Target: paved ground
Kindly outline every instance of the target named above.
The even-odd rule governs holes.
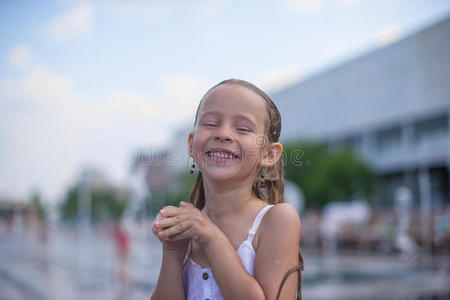
[[[374,255],[350,254],[345,255],[341,255],[324,258],[315,256],[309,256],[309,262],[306,260],[306,268],[309,267],[309,273],[305,271],[305,287],[303,291],[304,299],[428,299],[450,299],[450,257],[411,257]]]
[[[131,255],[125,268],[121,269],[113,242],[108,235],[102,234],[77,235],[69,231],[54,231],[50,236],[46,244],[31,236],[13,237],[7,238],[0,236],[0,299],[126,299],[148,299],[157,278],[161,259],[159,242],[151,236],[147,236],[145,240],[139,239],[133,239]]]
[[[136,235],[132,243],[131,255],[126,268],[120,268],[113,244],[108,235],[99,233],[79,234],[61,229],[55,229],[49,235],[48,241],[44,243],[36,237],[25,234],[10,236],[0,235],[0,300],[29,299],[148,299],[156,282],[160,266],[161,254],[159,241],[150,235],[144,234]],[[303,299],[450,299],[450,264],[449,257],[438,257],[425,259],[418,257],[380,256],[355,254],[320,256],[305,252],[305,262]]]

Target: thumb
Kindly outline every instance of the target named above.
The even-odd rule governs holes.
[[[181,201],[180,203],[180,207],[193,207],[193,204],[188,202]]]

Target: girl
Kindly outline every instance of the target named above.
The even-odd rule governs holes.
[[[231,79],[222,82],[211,88],[202,99],[198,107],[193,132],[188,135],[188,147],[190,156],[198,166],[199,172],[191,194],[191,203],[181,202],[179,207],[167,206],[162,209],[153,224],[153,231],[163,243],[163,256],[161,269],[157,284],[151,299],[246,299],[294,299],[300,279],[296,273],[288,277],[302,263],[299,248],[301,225],[299,217],[294,208],[283,202],[284,181],[281,157],[282,145],[278,142],[281,126],[280,115],[275,105],[265,93],[252,84],[242,80]]]

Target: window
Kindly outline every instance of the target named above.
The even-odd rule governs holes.
[[[397,126],[399,127],[394,127],[386,129],[379,130],[376,134],[376,148],[378,152],[390,152],[395,151],[400,149],[402,145],[401,137],[402,131],[401,132],[401,127]]]
[[[414,143],[417,145],[421,145],[425,144],[434,143],[440,140],[445,140],[445,138],[448,134],[448,115],[442,115],[444,116],[434,117],[434,118],[418,122],[414,124]]]

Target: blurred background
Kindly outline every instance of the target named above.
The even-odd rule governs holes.
[[[151,233],[151,223],[159,208],[187,200],[194,177],[190,175],[186,144],[199,100],[208,88],[226,78],[241,78],[256,84],[268,93],[281,111],[286,181],[285,199],[297,209],[302,219],[302,249],[305,260],[303,295],[305,299],[450,299],[450,0],[320,0],[244,1],[222,0],[164,1],[88,1],[58,0],[50,1],[0,1],[0,299],[147,299],[155,286],[161,261],[161,244]]]

